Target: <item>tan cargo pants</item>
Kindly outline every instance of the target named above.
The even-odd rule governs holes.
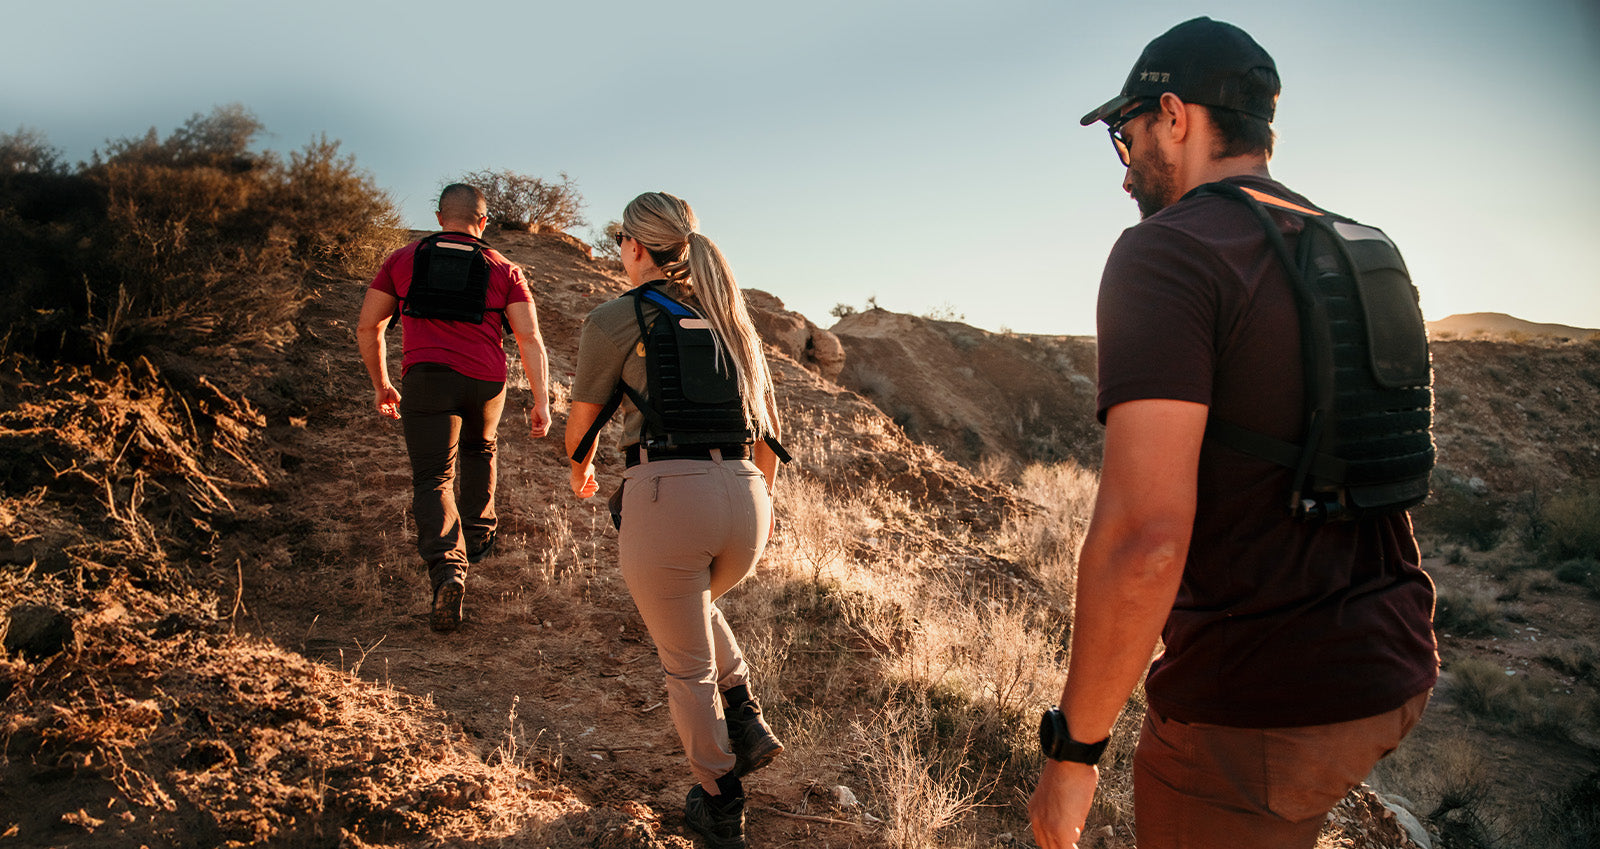
[[[763,475],[751,461],[675,459],[642,463],[626,471],[619,548],[622,575],[654,641],[665,672],[669,708],[695,777],[711,793],[716,793],[715,779],[731,771],[735,762],[727,736],[721,692],[747,682],[748,669],[737,642],[715,601],[750,573],[768,541],[773,511]]]

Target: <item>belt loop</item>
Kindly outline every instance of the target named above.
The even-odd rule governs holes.
[[[641,464],[650,462],[647,449],[646,449],[643,441],[642,440],[638,443],[639,455],[639,461]]]
[[[708,450],[709,458],[720,465],[723,461],[723,453],[721,448],[712,448]]]

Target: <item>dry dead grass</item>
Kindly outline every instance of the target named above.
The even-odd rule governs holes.
[[[1025,801],[1040,764],[1035,732],[1038,712],[1056,701],[1061,682],[1077,553],[1097,482],[1095,474],[1073,464],[1023,469],[1021,491],[1033,504],[1006,520],[999,536],[956,540],[932,532],[901,495],[870,491],[830,492],[825,477],[814,473],[785,474],[778,501],[780,533],[756,577],[725,603],[743,625],[740,638],[757,672],[757,688],[769,710],[784,721],[792,758],[818,780],[855,786],[884,845],[925,847],[982,845],[980,834],[1027,833]],[[1093,823],[1127,834],[1131,821],[1131,754],[1143,714],[1142,692],[1136,695],[1113,737]],[[827,432],[804,423],[789,438],[822,447]]]

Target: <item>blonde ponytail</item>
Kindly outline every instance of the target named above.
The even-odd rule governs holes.
[[[709,238],[697,231],[698,222],[689,204],[665,192],[652,192],[637,196],[624,211],[622,230],[644,246],[664,275],[696,298],[717,338],[719,349],[734,366],[747,426],[759,437],[779,435],[768,402],[772,394],[772,379],[759,336],[749,316],[748,308],[725,256]]]

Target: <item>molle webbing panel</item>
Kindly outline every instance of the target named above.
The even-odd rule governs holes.
[[[746,425],[739,389],[732,364],[720,349],[710,325],[690,309],[655,290],[647,287],[637,296],[636,309],[646,347],[646,366],[649,395],[646,411],[645,447],[704,444],[734,444],[752,441],[753,435]],[[644,324],[642,302],[646,298],[662,309],[650,324]]]
[[[1407,508],[1426,498],[1435,453],[1431,435],[1431,374],[1425,329],[1415,293],[1398,251],[1379,230],[1358,225],[1340,227],[1344,223],[1312,218],[1300,240],[1301,284],[1311,289],[1326,316],[1332,373],[1315,376],[1319,385],[1327,388],[1327,424],[1319,450],[1346,462],[1343,477],[1331,479],[1312,474],[1312,489],[1342,494],[1345,511],[1357,515]]]
[[[423,240],[414,253],[412,279],[404,303],[403,314],[415,318],[481,323],[487,310],[487,295],[490,273],[488,261],[483,253],[487,246],[475,239],[470,243],[443,238],[443,234],[436,234]]]
[[[1253,190],[1220,183],[1204,186],[1204,193],[1228,197],[1249,205],[1267,230],[1268,243],[1285,265],[1299,308],[1306,386],[1305,431],[1299,444],[1287,443],[1217,419],[1208,423],[1207,438],[1295,470],[1289,508],[1299,519],[1344,520],[1398,512],[1421,502],[1427,495],[1436,452],[1431,435],[1431,363],[1418,298],[1397,248],[1380,230],[1319,210],[1311,209]],[[1303,218],[1306,224],[1292,258],[1284,235],[1266,211],[1266,205]]]

